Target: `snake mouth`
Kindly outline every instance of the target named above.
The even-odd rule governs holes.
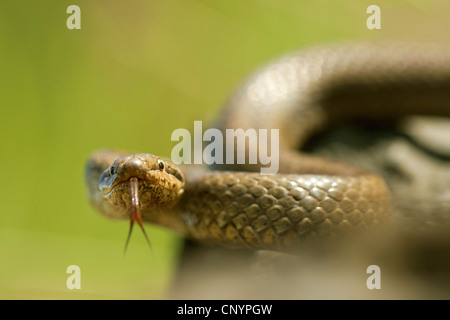
[[[133,176],[125,180],[121,179],[115,180],[108,189],[110,189],[104,195],[104,199],[114,198],[114,193],[120,193],[125,196],[127,191],[128,195],[129,193],[128,205],[125,205],[125,209],[124,213],[128,212],[130,224],[129,230],[124,249],[124,254],[126,253],[127,249],[131,236],[134,224],[136,221],[139,226],[145,238],[147,243],[151,250],[151,244],[149,238],[146,233],[143,223],[143,220],[141,212],[141,199],[139,191],[140,189],[140,185],[143,181],[139,177]]]
[[[143,224],[142,217],[140,209],[139,188],[139,181],[137,177],[131,177],[129,180],[130,205],[130,226],[127,238],[125,245],[124,252],[125,253],[127,249],[129,241],[130,240],[135,220],[140,227],[149,246],[151,249],[151,244],[149,239],[145,231]]]

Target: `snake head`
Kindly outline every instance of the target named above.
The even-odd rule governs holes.
[[[99,180],[99,188],[105,200],[109,202],[112,206],[119,208],[123,212],[129,212],[133,205],[131,198],[131,181],[136,182],[137,195],[140,209],[144,215],[149,215],[158,208],[165,207],[171,207],[177,203],[184,191],[184,177],[180,170],[172,163],[157,156],[149,154],[132,154],[117,158],[111,166],[102,173]]]

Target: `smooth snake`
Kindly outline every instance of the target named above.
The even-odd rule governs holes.
[[[376,122],[397,119],[411,114],[446,116],[450,115],[450,52],[448,46],[439,44],[394,43],[361,42],[317,47],[290,54],[267,65],[243,82],[229,99],[214,127],[221,129],[279,129],[279,172],[275,175],[262,175],[257,172],[259,166],[227,166],[225,171],[203,170],[187,165],[178,167],[169,161],[154,155],[105,150],[94,152],[89,159],[86,170],[86,180],[90,202],[96,209],[109,218],[134,220],[154,223],[170,228],[191,239],[207,243],[219,243],[229,247],[237,247],[291,251],[317,238],[330,238],[386,223],[391,215],[390,192],[382,178],[364,170],[302,153],[301,148],[309,138],[329,126],[348,120]]]

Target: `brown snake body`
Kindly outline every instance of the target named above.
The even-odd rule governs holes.
[[[94,153],[88,161],[86,176],[89,198],[94,207],[109,218],[128,219],[133,206],[139,203],[142,220],[168,227],[192,239],[210,243],[220,243],[227,246],[261,249],[290,250],[305,243],[311,238],[334,236],[342,231],[360,230],[370,225],[377,225],[387,221],[391,212],[389,191],[381,177],[359,169],[297,152],[311,136],[328,126],[349,119],[371,121],[391,120],[410,114],[449,116],[450,112],[450,52],[448,46],[443,45],[358,43],[345,45],[319,47],[288,55],[264,67],[244,82],[230,98],[216,126],[222,130],[230,128],[280,129],[279,174],[266,176],[255,172],[207,171],[190,170],[189,166],[179,168],[170,162],[153,155],[103,150]],[[138,182],[138,202],[132,200],[130,178]]]

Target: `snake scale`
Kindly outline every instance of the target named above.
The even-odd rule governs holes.
[[[86,180],[90,202],[96,209],[109,218],[134,220],[155,223],[172,229],[191,239],[207,243],[218,243],[230,247],[279,250],[292,250],[316,238],[334,237],[338,234],[361,230],[388,222],[391,214],[390,192],[382,178],[358,168],[309,155],[299,151],[308,139],[328,126],[347,120],[382,121],[396,119],[408,115],[427,115],[450,116],[450,47],[442,44],[393,43],[362,42],[314,47],[287,55],[267,65],[245,80],[229,98],[215,126],[219,129],[279,129],[279,173],[274,175],[262,175],[256,172],[258,166],[239,167],[228,166],[222,171],[194,169],[188,165],[178,167],[169,161],[151,154],[138,154],[109,150],[100,150],[91,155],[86,168]]]

